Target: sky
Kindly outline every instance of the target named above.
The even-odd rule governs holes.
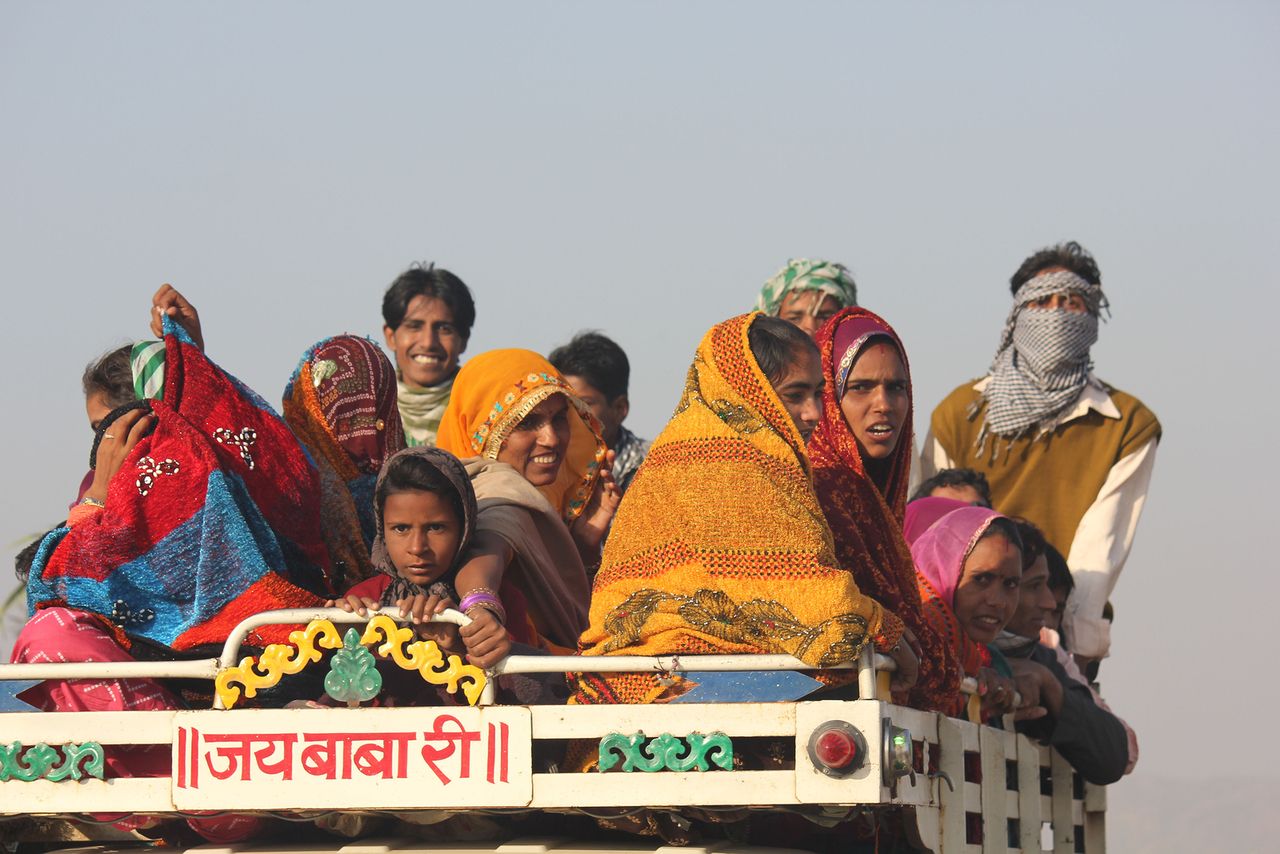
[[[211,357],[275,402],[303,349],[332,333],[380,334],[381,292],[412,261],[434,261],[460,275],[475,292],[479,315],[467,353],[520,345],[544,352],[584,328],[615,336],[633,360],[631,428],[650,437],[666,423],[699,336],[713,323],[752,307],[759,285],[791,257],[831,257],[854,270],[862,303],[885,316],[903,336],[913,369],[918,428],[948,390],[985,372],[1009,306],[1008,278],[1028,253],[1059,240],[1078,239],[1098,258],[1113,314],[1093,352],[1099,376],[1150,405],[1165,427],[1146,514],[1116,594],[1112,657],[1101,670],[1104,693],[1142,740],[1139,772],[1113,789],[1113,802],[1166,779],[1227,779],[1244,767],[1274,781],[1280,752],[1274,737],[1245,749],[1240,735],[1270,722],[1278,698],[1267,652],[1280,585],[1267,531],[1277,469],[1264,437],[1280,417],[1274,392],[1276,294],[1271,258],[1280,236],[1279,6],[1265,2],[1077,4],[672,3],[339,4],[0,3],[0,277],[6,330],[0,446],[9,450],[0,507],[0,542],[10,551],[61,519],[85,469],[90,439],[78,380],[87,361],[146,332],[151,293],[171,281],[199,307]]]

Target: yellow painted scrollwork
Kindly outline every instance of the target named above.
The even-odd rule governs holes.
[[[290,644],[273,644],[267,647],[259,658],[245,657],[235,666],[221,670],[215,678],[215,690],[224,707],[231,708],[240,700],[242,685],[244,697],[253,698],[259,690],[277,685],[283,676],[295,674],[322,657],[321,649],[338,649],[342,647],[342,636],[328,619],[312,620],[303,630],[295,630],[289,636]],[[443,686],[452,694],[461,689],[469,705],[476,704],[488,679],[480,667],[464,663],[459,656],[451,655],[446,660],[435,641],[414,640],[415,635],[412,629],[399,626],[392,618],[379,613],[368,622],[360,641],[364,647],[381,641],[376,651],[380,656],[388,657],[401,669],[418,672],[426,683]]]

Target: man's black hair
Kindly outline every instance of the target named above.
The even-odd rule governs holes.
[[[1074,589],[1075,583],[1066,560],[1060,552],[1050,543],[1046,541],[1044,553],[1047,561],[1049,572],[1048,586],[1052,590],[1064,590],[1069,593]]]
[[[562,375],[580,377],[604,394],[608,402],[612,403],[628,393],[630,368],[628,358],[620,346],[610,338],[596,331],[586,331],[575,335],[567,344],[557,347],[549,354],[548,359]]]
[[[932,477],[922,482],[908,500],[913,501],[928,497],[932,494],[933,490],[942,487],[957,487],[968,486],[974,488],[980,495],[988,508],[992,507],[990,486],[984,474],[970,468],[950,468],[941,470]]]
[[[759,315],[753,321],[748,332],[749,347],[762,371],[773,385],[781,382],[798,355],[806,350],[818,355],[817,346],[809,335],[792,323],[773,316]]]
[[[87,365],[82,376],[82,387],[86,398],[95,393],[100,392],[104,395],[107,408],[114,409],[129,403],[136,399],[130,359],[133,344],[128,344],[104,354],[100,357]]]
[[[1021,517],[1011,517],[1017,529],[1022,542],[1022,565],[1024,574],[1038,558],[1045,554],[1047,542],[1041,530],[1031,522]]]
[[[453,316],[453,322],[464,339],[468,339],[475,321],[475,304],[470,290],[462,280],[446,269],[438,268],[431,264],[425,267],[415,264],[396,278],[384,294],[382,312],[385,324],[393,330],[399,327],[403,321],[411,301],[418,296],[439,299],[448,306]]]
[[[1074,273],[1095,286],[1101,284],[1101,275],[1094,257],[1076,241],[1069,241],[1041,249],[1025,259],[1010,280],[1012,294],[1016,294],[1020,287],[1046,268],[1062,267]]]

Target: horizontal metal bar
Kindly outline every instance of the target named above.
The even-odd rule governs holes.
[[[0,681],[55,680],[79,679],[168,678],[215,679],[219,667],[219,659],[202,659],[189,661],[164,661],[86,662],[6,664],[0,666]]]

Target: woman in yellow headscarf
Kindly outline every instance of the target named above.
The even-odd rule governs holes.
[[[608,472],[606,449],[594,418],[547,359],[529,350],[509,349],[486,352],[468,361],[457,375],[437,438],[437,446],[463,459],[477,496],[479,512],[474,562],[463,567],[458,576],[458,592],[464,609],[484,619],[486,610],[500,618],[515,640],[565,654],[571,653],[585,624],[590,590],[586,567],[598,565],[601,543],[620,498]],[[472,654],[472,660],[487,666],[499,657]],[[476,607],[468,608],[469,592],[475,594]]]
[[[589,627],[580,639],[582,655],[786,653],[819,668],[856,659],[868,639],[886,651],[900,645],[902,622],[859,591],[853,579],[836,561],[831,533],[813,489],[803,441],[817,423],[822,378],[820,357],[811,340],[786,323],[754,313],[730,319],[710,329],[698,347],[679,405],[631,483],[611,531],[594,587]],[[572,703],[659,703],[682,689],[662,684],[654,674],[583,674],[579,675]]]

